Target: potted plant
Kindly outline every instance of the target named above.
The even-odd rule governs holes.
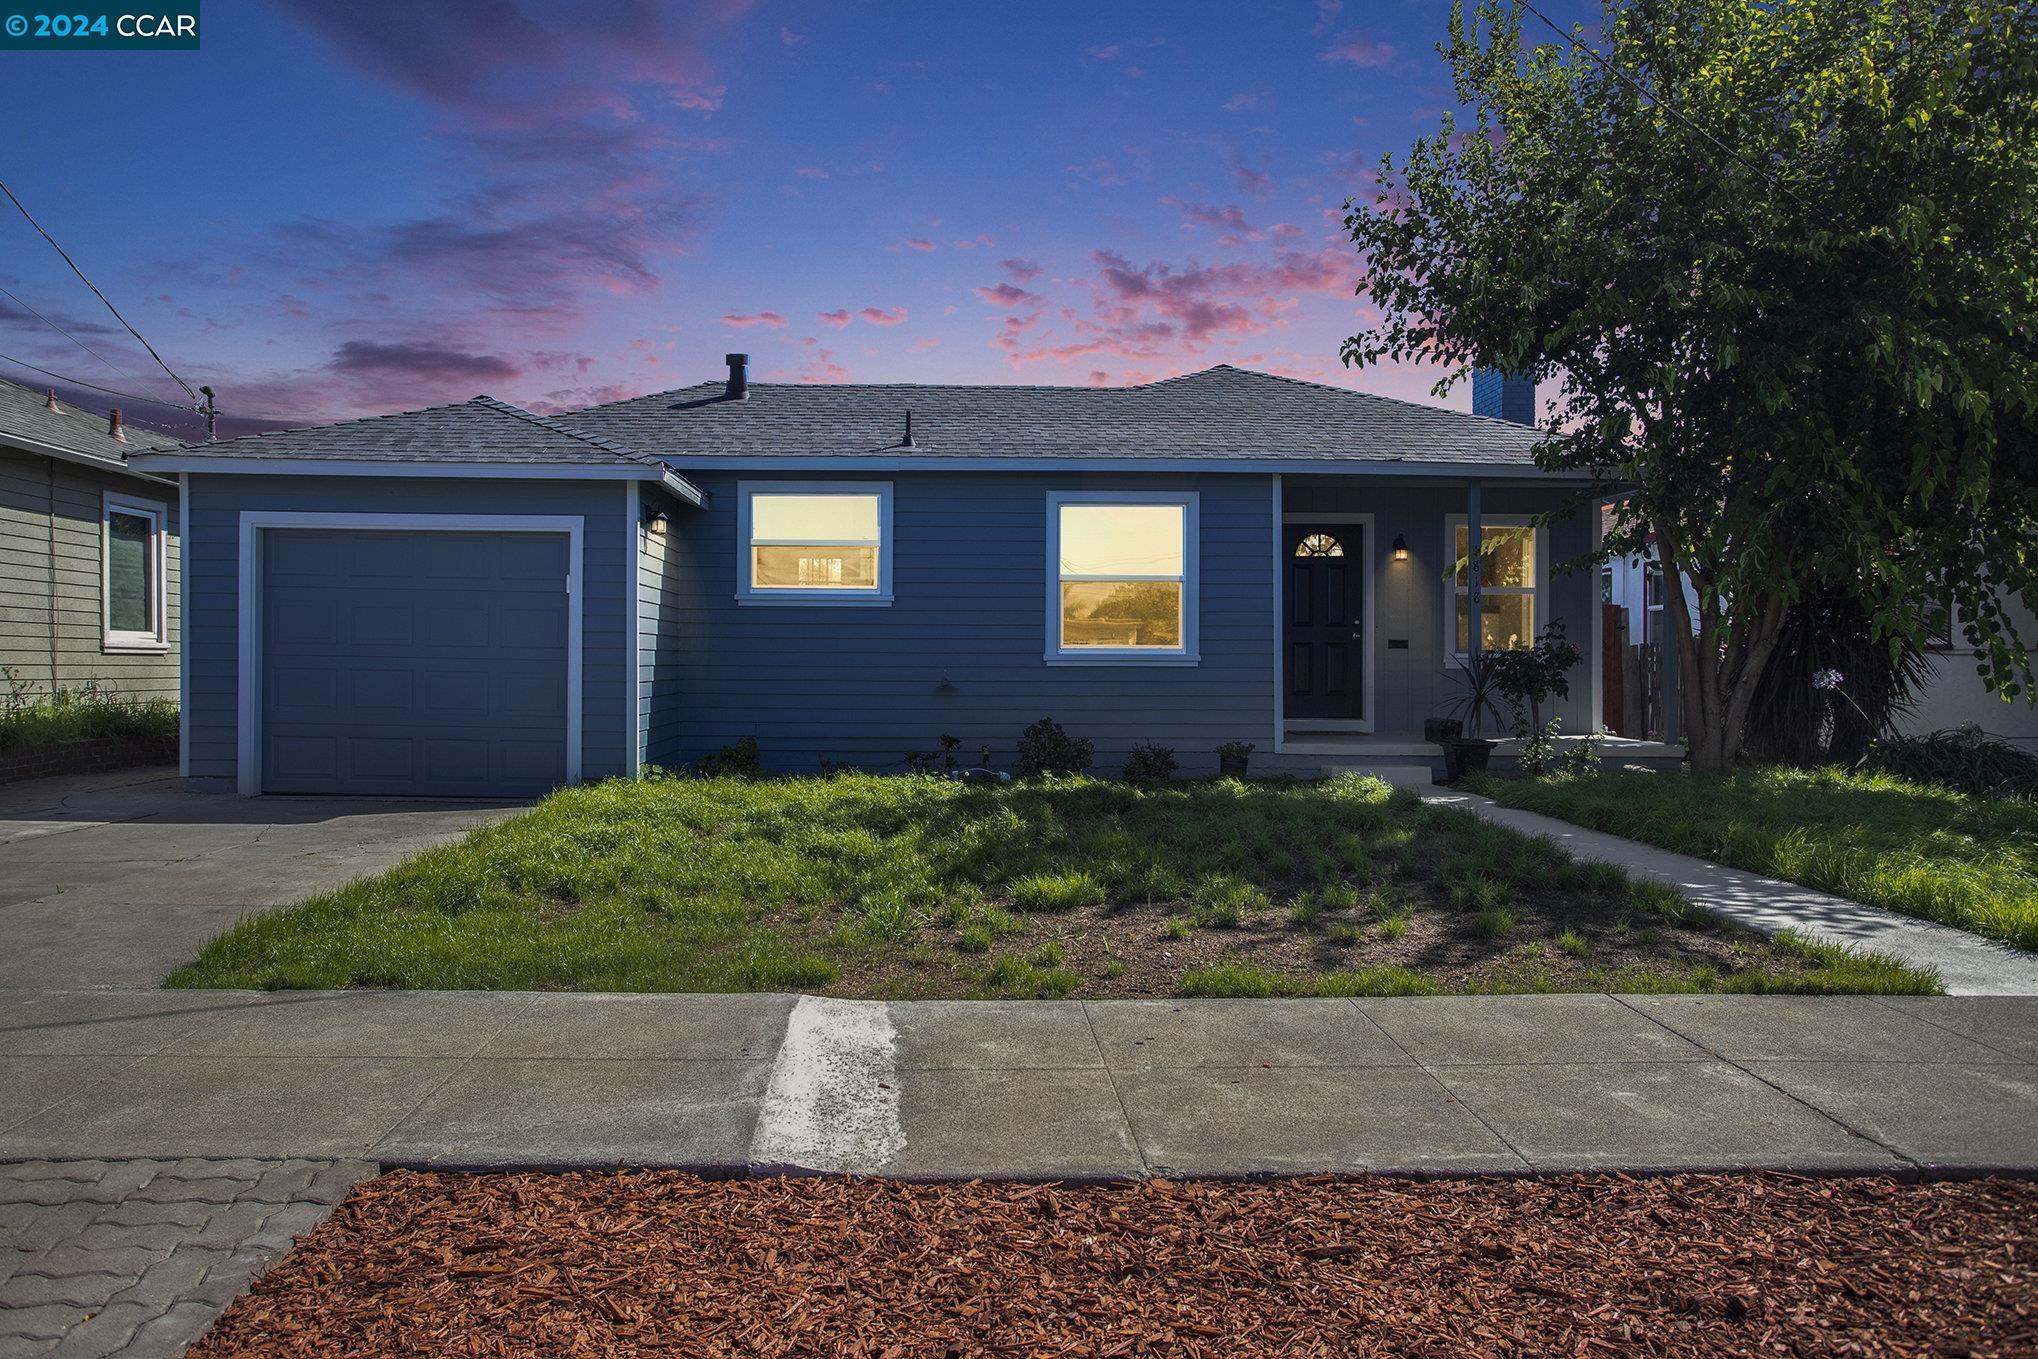
[[[1425,718],[1423,730],[1424,740],[1431,743],[1441,745],[1447,741],[1459,738],[1463,735],[1463,724],[1459,719],[1439,716]]]
[[[1485,718],[1490,714],[1497,728],[1504,718],[1499,705],[1502,666],[1498,652],[1482,651],[1462,658],[1459,663],[1462,687],[1458,696],[1445,706],[1442,721],[1456,724],[1459,731],[1438,741],[1445,753],[1446,782],[1456,782],[1470,774],[1485,772],[1495,741],[1483,737]]]
[[[1254,743],[1243,741],[1230,741],[1215,748],[1220,762],[1219,769],[1220,777],[1244,778],[1247,773],[1249,756],[1256,748]]]

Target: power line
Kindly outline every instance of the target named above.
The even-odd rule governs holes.
[[[58,254],[121,324],[190,398],[195,406],[198,401],[198,393],[170,368],[154,348],[126,319],[51,235],[34,217],[4,181],[0,181],[0,193],[4,193],[30,224]]]
[[[1573,33],[1558,26],[1527,0],[1514,0],[1517,5],[1532,15],[1576,50],[1588,56],[1603,69],[1656,107],[1668,113],[1720,151],[1748,169],[1772,188],[1782,193],[1801,207],[1808,206],[1794,191],[1774,178],[1767,170],[1751,161],[1686,115],[1662,96],[1650,90],[1616,67],[1592,46],[1583,42]]]
[[[59,324],[4,286],[0,286],[0,295],[4,295],[52,328],[118,375],[131,382],[138,381],[93,349]]]
[[[188,413],[192,409],[182,404],[117,390],[70,377],[0,353],[0,362],[5,362],[43,375],[69,385],[120,397],[124,399],[163,407]]]

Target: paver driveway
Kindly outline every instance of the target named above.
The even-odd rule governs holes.
[[[522,809],[515,803],[271,797],[253,799],[184,793],[177,778],[151,769],[0,785],[0,936],[0,990],[153,987],[212,937],[246,914],[288,904],[385,869],[420,850]]]

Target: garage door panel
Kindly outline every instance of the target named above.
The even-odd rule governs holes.
[[[263,532],[263,785],[266,791],[510,796],[540,793],[565,782],[568,539],[564,535],[270,529]]]

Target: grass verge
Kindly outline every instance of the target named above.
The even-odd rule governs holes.
[[[1488,779],[1478,789],[1498,802],[1953,926],[2021,948],[2038,950],[2038,805],[2014,800],[1990,800],[1885,776],[1764,768],[1715,777],[1619,773],[1520,780]]]
[[[240,923],[170,979],[173,986],[282,988],[363,987],[657,991],[801,990],[886,998],[1219,995],[1343,995],[1612,989],[1931,990],[1934,979],[1893,964],[1868,969],[1721,925],[1672,892],[1630,884],[1620,873],[1368,779],[1184,782],[1140,787],[1080,778],[984,787],[923,776],[823,779],[656,779],[563,790],[527,814],[317,899]]]

